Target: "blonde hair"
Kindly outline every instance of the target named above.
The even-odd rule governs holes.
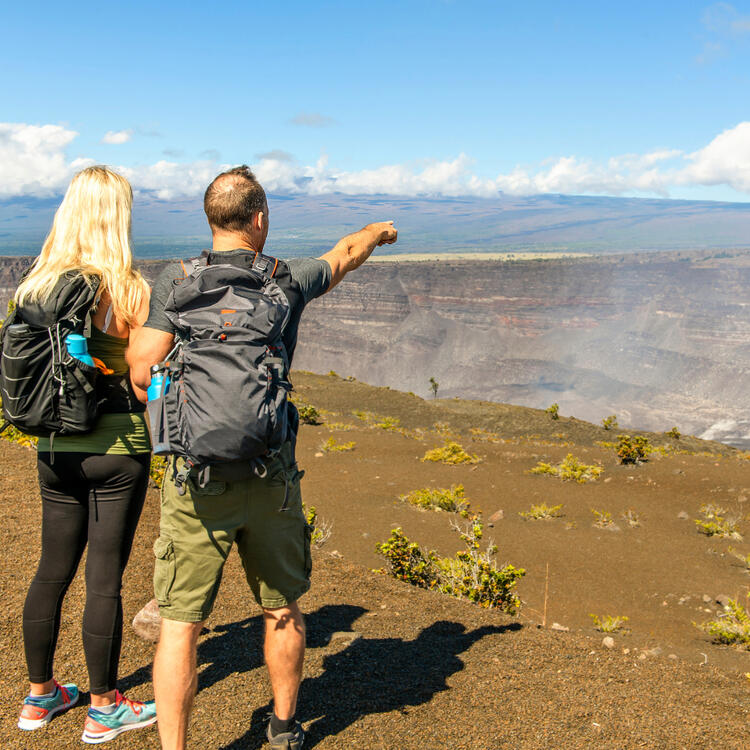
[[[143,301],[146,285],[140,273],[132,267],[132,253],[130,242],[132,191],[130,184],[125,178],[104,166],[93,166],[83,170],[74,176],[55,215],[52,228],[27,276],[19,286],[15,295],[16,304],[43,302],[49,297],[61,275],[69,271],[78,271],[90,281],[94,276],[101,280],[98,296],[106,290],[112,299],[113,313],[131,327],[137,325],[137,315]]]

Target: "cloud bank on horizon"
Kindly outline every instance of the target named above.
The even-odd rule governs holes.
[[[354,195],[388,194],[401,196],[494,197],[501,193],[520,196],[549,193],[607,195],[652,195],[667,198],[674,189],[725,186],[741,194],[750,194],[750,121],[745,121],[716,135],[708,144],[691,152],[674,149],[659,149],[647,153],[616,155],[602,162],[575,156],[554,157],[534,167],[521,166],[490,179],[473,174],[473,160],[463,152],[451,160],[412,164],[392,164],[356,171],[339,170],[329,164],[327,156],[310,165],[300,164],[288,153],[279,149],[258,155],[253,169],[268,192],[317,195],[335,193]],[[87,157],[68,158],[67,152],[79,133],[56,124],[0,123],[0,198],[49,197],[62,194],[74,172],[97,162]],[[229,167],[207,153],[205,159],[189,162],[161,160],[147,165],[112,164],[128,178],[136,191],[163,200],[200,195],[219,170]],[[134,134],[131,130],[107,131],[101,142],[116,145],[128,142]]]

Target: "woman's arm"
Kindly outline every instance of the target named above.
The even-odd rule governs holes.
[[[128,352],[142,331],[149,314],[150,294],[150,289],[146,284],[145,289],[137,315],[137,325],[129,328],[129,341]],[[147,398],[147,394],[146,390],[137,384],[137,378],[133,370],[132,364],[129,361],[130,369],[130,380],[136,396],[141,402],[146,402]]]

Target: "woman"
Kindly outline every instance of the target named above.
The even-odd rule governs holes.
[[[38,470],[42,501],[42,547],[39,567],[29,589],[23,613],[23,631],[30,686],[18,723],[20,729],[32,730],[47,724],[53,715],[74,705],[80,692],[75,684],[60,685],[53,677],[53,661],[63,599],[86,547],[86,601],[83,617],[83,645],[88,670],[91,703],[81,739],[92,744],[111,739],[124,731],[156,722],[154,702],[133,702],[120,694],[116,686],[122,631],[121,581],[143,505],[149,474],[150,442],[138,390],[132,385],[124,355],[130,338],[142,325],[148,313],[149,289],[139,272],[133,269],[130,236],[132,190],[127,180],[103,166],[93,166],[78,173],[73,179],[56,214],[52,228],[36,261],[16,292],[15,300],[20,309],[27,303],[44,302],[63,273],[73,270],[100,282],[87,349],[107,374],[96,381],[101,414],[92,433],[55,438],[52,453],[49,439],[38,440]]]

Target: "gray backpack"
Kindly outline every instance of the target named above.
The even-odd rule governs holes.
[[[209,264],[206,253],[183,264],[186,278],[176,280],[165,307],[165,313],[176,328],[176,346],[165,361],[153,368],[148,407],[154,453],[184,458],[184,464],[179,472],[174,461],[174,480],[180,492],[192,468],[197,470],[200,485],[204,485],[209,479],[211,465],[244,462],[260,476],[265,474],[264,459],[275,456],[288,437],[287,393],[292,389],[288,378],[289,362],[282,336],[290,314],[288,299],[273,278],[277,260],[258,253],[249,269],[228,264]]]

